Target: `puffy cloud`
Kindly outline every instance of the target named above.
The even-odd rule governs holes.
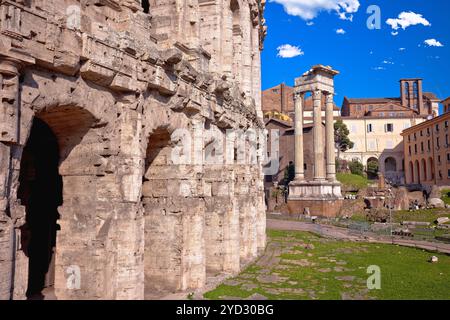
[[[346,32],[344,29],[340,28],[341,29],[337,29],[336,32],[338,34],[345,34]]]
[[[384,64],[394,65],[394,62],[387,60],[382,61],[383,65]]]
[[[443,47],[444,45],[440,42],[435,39],[428,39],[424,41],[425,44],[430,47]]]
[[[431,26],[431,23],[427,20],[420,14],[415,13],[411,11],[409,12],[401,12],[398,16],[398,18],[390,18],[386,20],[386,23],[391,26],[392,30],[398,30],[400,27],[404,30],[410,26],[416,25]],[[394,31],[393,35],[397,34]]]
[[[353,17],[352,14],[357,12],[360,6],[359,0],[269,0],[273,2],[280,4],[284,7],[285,12],[290,15],[297,16],[305,20],[309,20],[313,19],[317,16],[320,11],[335,11],[338,15],[340,19],[352,21]]]
[[[279,46],[277,49],[278,52],[277,57],[284,58],[291,58],[304,55],[304,53],[301,48],[297,46],[293,46],[289,44],[286,44]]]
[[[407,49],[403,47],[402,47],[398,49],[400,50],[398,51],[405,51]]]

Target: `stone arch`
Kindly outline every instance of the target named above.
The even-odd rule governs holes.
[[[160,119],[157,123],[152,124],[153,129],[149,135],[145,155],[145,170],[143,180],[142,199],[145,221],[144,233],[145,243],[144,248],[145,298],[151,298],[165,292],[199,288],[204,285],[206,276],[204,254],[205,247],[204,238],[204,205],[201,192],[202,168],[188,163],[180,164],[171,156],[179,141],[172,123]],[[187,132],[192,135],[192,130]]]
[[[117,102],[116,95],[92,83],[87,83],[83,79],[57,74],[47,74],[35,69],[29,69],[24,71],[20,94],[21,100],[21,114],[20,143],[25,146],[34,117],[44,121],[55,134],[60,151],[59,173],[62,177],[63,191],[63,204],[57,209],[61,217],[58,222],[62,231],[58,231],[56,243],[58,248],[55,261],[55,294],[58,299],[96,299],[101,298],[112,299],[117,298],[138,299],[143,297],[143,285],[139,278],[139,271],[133,272],[126,279],[117,275],[141,268],[137,260],[142,261],[140,243],[141,234],[139,224],[143,222],[142,213],[138,204],[127,195],[129,185],[140,190],[141,174],[137,185],[128,183],[136,164],[131,149],[140,138],[140,133],[133,132],[130,128],[140,129],[136,119],[128,116],[137,108],[124,105],[136,102]],[[67,288],[67,278],[72,275],[81,274],[80,288]],[[128,254],[131,249],[137,256]]]
[[[79,201],[74,208],[72,204],[73,199],[78,196],[71,191],[79,185],[73,180],[73,176],[82,175],[83,171],[96,170],[94,163],[80,163],[80,158],[87,160],[89,156],[89,151],[85,146],[90,131],[97,121],[91,113],[79,107],[69,106],[55,106],[37,112],[32,119],[26,143],[22,153],[19,177],[18,199],[25,208],[25,224],[22,228],[22,239],[23,249],[28,258],[29,270],[27,289],[27,296],[31,298],[39,298],[44,288],[53,289],[63,297],[67,286],[63,275],[65,272],[62,260],[67,244],[66,239],[81,236],[79,232],[67,224],[73,217],[71,213],[79,212],[87,208],[82,206],[83,201]],[[87,252],[80,252],[81,257]]]
[[[384,161],[384,170],[386,173],[389,172],[396,172],[397,170],[397,162],[395,158],[393,157],[387,157]]]

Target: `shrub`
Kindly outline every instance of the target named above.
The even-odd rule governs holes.
[[[352,174],[363,176],[364,176],[364,167],[362,163],[356,160],[353,160],[353,161],[349,163],[349,167]]]

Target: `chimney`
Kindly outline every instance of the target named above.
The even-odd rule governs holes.
[[[281,108],[280,112],[284,114],[286,108],[285,93],[285,85],[283,81],[280,86],[280,94],[281,104]]]

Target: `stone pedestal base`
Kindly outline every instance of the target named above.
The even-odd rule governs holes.
[[[288,208],[291,215],[295,215],[304,214],[305,208],[309,208],[310,215],[315,216],[336,217],[339,213],[343,203],[343,198],[341,192],[341,185],[339,182],[319,181],[304,182],[292,181],[289,186]]]

